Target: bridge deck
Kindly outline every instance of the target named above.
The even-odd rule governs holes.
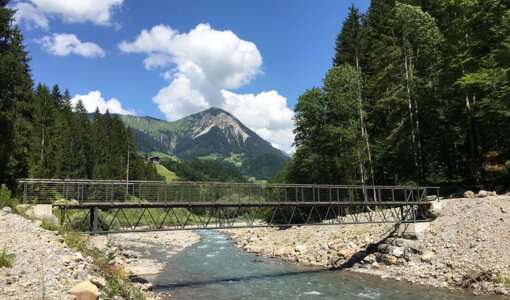
[[[419,222],[429,220],[427,213],[430,203],[428,199],[431,194],[438,194],[438,187],[370,186],[272,184],[219,183],[120,181],[26,179],[21,181],[23,185],[23,202],[27,204],[50,204],[59,211],[62,226],[69,226],[76,230],[97,233],[129,231],[167,230],[202,228],[240,228],[239,222],[244,223],[241,227],[350,224]]]
[[[309,207],[313,206],[318,207],[343,206],[368,206],[393,207],[413,205],[430,205],[430,202],[416,201],[410,202],[396,201],[374,202],[345,201],[343,202],[246,202],[242,203],[236,202],[193,202],[185,201],[183,202],[108,202],[86,202],[82,204],[52,204],[52,207],[74,209],[101,208],[161,208],[180,207],[184,208],[193,207],[295,207],[293,206]]]

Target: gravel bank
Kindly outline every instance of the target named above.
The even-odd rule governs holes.
[[[73,299],[67,292],[78,283],[84,281],[90,281],[100,287],[106,283],[105,279],[101,276],[91,257],[83,257],[80,252],[75,252],[66,245],[63,238],[55,232],[45,230],[35,223],[21,216],[11,213],[8,209],[0,210],[0,252],[5,248],[6,252],[15,254],[12,268],[0,268],[0,299]],[[148,274],[154,274],[164,269],[165,264],[153,259],[146,258],[155,251],[165,254],[159,258],[167,260],[176,253],[190,246],[199,241],[199,236],[192,231],[174,232],[128,233],[109,235],[111,244],[107,251],[120,254],[111,262],[123,266],[126,271],[135,275]],[[149,292],[151,284],[134,283],[135,286],[144,291],[147,299],[159,299],[159,296]]]
[[[111,234],[107,236],[113,246],[117,247],[125,258],[124,262],[124,266],[127,271],[134,275],[146,275],[157,274],[164,270],[168,262],[173,255],[196,243],[200,240],[200,236],[193,232],[187,230],[184,231],[148,232]]]
[[[453,199],[441,201],[443,206],[439,216],[424,233],[420,234],[417,241],[389,238],[393,229],[393,225],[348,225],[313,227],[295,227],[285,230],[270,228],[240,229],[228,231],[238,246],[248,251],[271,257],[278,257],[296,261],[309,265],[319,265],[329,267],[333,262],[349,270],[374,274],[384,277],[437,287],[457,289],[470,278],[484,272],[489,280],[482,283],[468,283],[468,287],[473,288],[475,293],[490,293],[510,295],[510,196],[494,196],[478,199]],[[384,245],[376,247],[378,243]]]
[[[12,268],[0,268],[0,299],[71,299],[67,294],[69,289],[75,284],[85,280],[99,281],[104,280],[96,276],[92,259],[88,257],[84,258],[67,247],[62,237],[53,232],[45,230],[34,223],[20,216],[0,210],[0,252],[5,246],[6,252],[16,254]]]

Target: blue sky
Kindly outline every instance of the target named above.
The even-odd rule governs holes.
[[[119,113],[131,113],[173,120],[212,106],[218,106],[228,110],[256,132],[283,150],[290,151],[292,140],[292,111],[299,95],[307,89],[321,85],[321,79],[331,66],[335,39],[352,2],[336,0],[251,0],[182,0],[162,1],[108,0],[20,0],[11,2],[11,6],[19,8],[17,17],[32,59],[30,64],[34,81],[69,89],[75,101],[79,98],[85,101],[88,109],[98,106]],[[368,8],[369,0],[353,1],[363,12]]]

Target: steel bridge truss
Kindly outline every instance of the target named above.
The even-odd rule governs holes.
[[[22,180],[23,188],[23,202],[27,204],[52,204],[60,217],[61,225],[76,230],[94,233],[137,231],[178,230],[214,228],[271,227],[286,227],[300,225],[325,225],[379,223],[401,223],[429,221],[427,213],[431,198],[437,197],[439,188],[423,187],[313,185],[272,185],[213,183],[122,181],[58,180],[33,179]]]

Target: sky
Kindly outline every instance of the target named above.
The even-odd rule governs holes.
[[[308,89],[321,86],[323,77],[331,66],[336,37],[352,3],[365,12],[370,0],[349,1],[335,0],[157,0],[146,1],[126,0],[11,0],[10,6],[17,9],[16,20],[22,31],[31,60],[30,65],[35,83],[54,84],[70,91],[73,104],[81,99],[90,113],[98,107],[103,113],[107,109],[113,113],[147,116],[173,121],[211,107],[219,107],[227,110],[262,137],[286,152],[292,152],[293,132],[293,110],[299,96]]]

